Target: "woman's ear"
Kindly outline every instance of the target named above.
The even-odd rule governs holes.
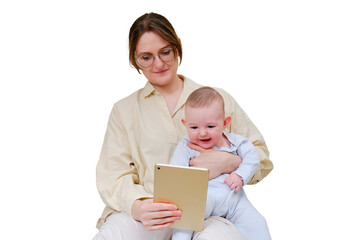
[[[226,129],[230,123],[231,121],[231,116],[227,116],[224,120],[224,127],[222,128]]]

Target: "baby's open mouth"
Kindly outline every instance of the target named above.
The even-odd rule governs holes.
[[[201,142],[205,142],[205,143],[210,141],[212,139],[210,138],[206,139],[200,139]]]

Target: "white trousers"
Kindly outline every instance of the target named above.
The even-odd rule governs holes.
[[[125,213],[114,213],[108,217],[105,223],[101,227],[98,234],[92,240],[170,240],[173,232],[171,228],[158,231],[146,231],[142,223],[135,221],[132,217]],[[193,236],[193,240],[217,240],[221,239],[232,240],[247,240],[230,221],[220,217],[211,217],[204,221],[204,230],[201,232],[195,232]]]

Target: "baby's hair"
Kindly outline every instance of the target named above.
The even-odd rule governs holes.
[[[215,101],[219,102],[222,106],[223,112],[225,112],[224,109],[224,101],[222,96],[214,89],[206,86],[207,87],[202,87],[192,92],[189,96],[185,104],[185,107],[190,106],[188,107],[195,108],[201,108],[210,106],[214,101]]]

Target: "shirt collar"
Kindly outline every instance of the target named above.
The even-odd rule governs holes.
[[[184,82],[183,91],[180,97],[179,101],[180,103],[185,102],[187,98],[190,94],[192,92],[196,89],[200,87],[201,86],[197,84],[188,78],[185,77],[181,75],[178,76],[182,79],[183,79]],[[147,81],[142,91],[142,97],[146,98],[151,96],[156,93],[159,94],[157,90],[154,87],[149,81]]]
[[[142,91],[142,94],[144,98],[146,98],[153,94],[156,90],[153,86],[148,80],[144,87]]]

